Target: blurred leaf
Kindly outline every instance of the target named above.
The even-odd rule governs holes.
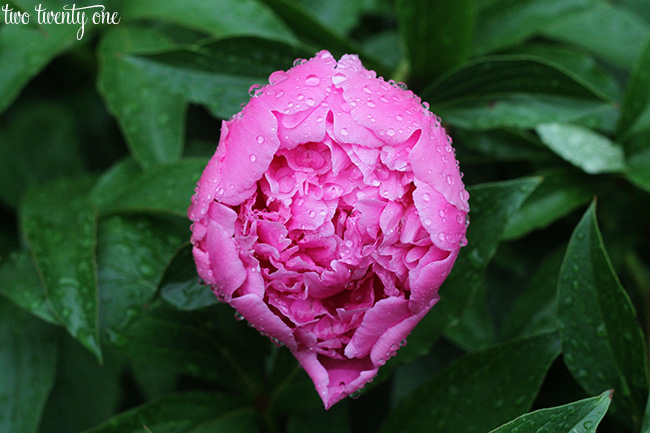
[[[99,49],[99,64],[98,87],[106,102],[108,109],[116,118],[124,134],[134,159],[146,169],[157,164],[178,159],[182,153],[185,124],[186,101],[183,97],[162,86],[142,69],[126,61],[125,53],[168,48],[175,44],[170,37],[158,30],[121,26],[107,33],[103,39]]]
[[[632,68],[621,107],[621,111],[617,127],[619,135],[625,135],[629,133],[628,129],[633,129],[643,119],[642,113],[650,108],[650,34],[644,44]],[[650,128],[650,122],[648,122],[648,128]]]
[[[53,385],[58,354],[56,329],[20,310],[4,299],[0,297],[0,366],[1,375],[0,384],[0,433],[30,433],[38,430],[43,409]]]
[[[491,129],[508,126],[520,128],[530,128],[542,123],[561,122],[579,122],[608,128],[603,118],[615,118],[615,109],[612,103],[605,102],[602,92],[556,63],[545,60],[540,57],[525,55],[509,55],[472,60],[442,76],[422,92],[422,99],[431,103],[431,110],[443,117],[445,121],[466,129]]]
[[[98,329],[98,297],[95,260],[96,226],[96,215],[86,196],[93,182],[93,178],[79,178],[77,179],[66,179],[29,189],[21,203],[20,214],[21,226],[30,245],[37,269],[43,281],[48,300],[55,313],[71,335],[77,339],[101,361],[101,350]]]
[[[137,212],[171,214],[185,218],[196,184],[208,161],[204,159],[184,159],[178,161],[159,165],[123,184],[119,187],[119,194],[115,194],[115,198],[102,209],[103,213]]]
[[[205,433],[216,432],[242,433],[257,432],[258,428],[255,410],[246,406],[244,401],[231,394],[212,392],[187,392],[168,395],[115,416],[102,424],[84,433],[138,433],[144,431],[144,426],[154,433]]]
[[[100,323],[102,328],[120,329],[124,324],[139,314],[153,298],[166,268],[177,250],[184,241],[184,233],[179,231],[177,227],[163,220],[157,220],[144,217],[131,217],[113,216],[101,221],[98,231],[97,259],[98,263],[98,281],[101,301],[100,310]]]
[[[645,409],[641,428],[640,433],[650,433],[650,395],[647,401]]]
[[[549,367],[559,353],[559,341],[554,333],[515,341],[471,353],[453,362],[440,374],[417,389],[391,412],[380,429],[380,433],[399,431],[404,433],[434,430],[438,433],[453,432],[485,432],[527,411],[534,399]]]
[[[419,87],[436,78],[445,72],[465,61],[471,53],[476,19],[476,2],[472,0],[397,0],[396,7],[400,31],[407,50],[411,68],[410,72],[412,80]]]
[[[565,363],[578,383],[589,393],[612,388],[617,389],[612,408],[629,425],[639,425],[645,401],[648,394],[648,379],[647,362],[642,333],[636,321],[634,308],[615,274],[604,247],[596,219],[595,204],[591,205],[576,228],[572,236],[561,268],[558,286],[558,315]]]
[[[470,130],[456,129],[454,133],[455,142],[460,143],[480,155],[463,155],[463,168],[469,162],[475,162],[479,164],[485,164],[494,161],[502,161],[509,162],[514,161],[531,160],[536,161],[554,159],[555,157],[546,147],[540,144],[536,137],[524,131],[514,130],[474,131]]]
[[[132,375],[140,392],[147,401],[164,395],[172,392],[177,389],[179,380],[178,376],[172,372],[158,369],[148,364],[135,361],[130,363]]]
[[[284,23],[258,2],[254,0],[220,0],[216,2],[208,0],[170,0],[162,2],[153,2],[149,0],[130,0],[123,3],[122,14],[126,20],[160,20],[201,31],[217,37],[248,36],[256,36],[266,39],[283,40],[292,43],[295,39]]]
[[[17,207],[20,199],[29,186],[35,183],[81,173],[84,168],[79,150],[79,140],[73,115],[64,105],[47,102],[33,102],[28,105],[21,105],[7,115],[5,124],[0,126],[0,199],[13,207]],[[39,127],[34,129],[34,119],[39,119]],[[2,52],[0,47],[0,58]]]
[[[21,250],[12,254],[6,262],[5,260],[0,268],[0,293],[17,305],[44,320],[52,324],[59,325],[63,323],[55,313],[48,301],[46,293],[33,261],[28,251]]]
[[[519,295],[499,329],[499,339],[505,341],[519,337],[526,337],[543,333],[556,331],[558,327],[557,320],[556,291],[558,276],[563,257],[564,251],[557,250],[547,255],[541,262]]]
[[[287,423],[287,433],[328,433],[332,432],[343,433],[351,433],[350,420],[350,413],[349,406],[343,403],[339,403],[327,411],[324,411],[320,408],[299,412],[292,414]]]
[[[332,0],[325,2],[318,0],[301,0],[298,2],[303,5],[334,33],[344,36],[357,25],[363,13],[369,9],[369,4],[373,1],[365,0],[352,1],[344,0]]]
[[[541,184],[527,199],[518,211],[508,221],[503,234],[503,239],[514,239],[522,237],[535,230],[543,228],[558,220],[578,208],[588,203],[595,194],[596,190],[593,185],[593,179],[571,169],[560,168],[538,173],[542,178]]]
[[[127,190],[133,185],[136,178],[144,172],[132,158],[126,158],[115,163],[100,176],[89,195],[91,202],[97,206],[99,212],[102,213],[107,205],[116,200],[121,193]]]
[[[612,391],[607,391],[599,396],[582,400],[562,406],[546,409],[542,409],[522,416],[492,431],[491,433],[512,433],[521,432],[552,433],[595,433],[597,427],[609,408],[612,396]]]
[[[547,25],[552,23],[556,20],[579,11],[589,4],[589,0],[492,0],[478,3],[485,6],[479,9],[479,16],[474,41],[476,54],[484,54],[518,44],[533,36]]]
[[[291,67],[296,58],[310,56],[311,53],[290,46],[280,42],[254,38],[229,38],[181,49],[166,50],[155,53],[125,56],[124,60],[140,70],[148,77],[175,94],[180,95],[188,101],[205,105],[221,118],[227,118],[241,110],[241,105],[249,100],[249,88],[256,83],[266,83],[270,74],[277,70],[285,70]]]
[[[485,283],[482,283],[472,296],[470,302],[457,323],[453,323],[444,331],[447,338],[466,351],[472,351],[488,347],[496,342],[496,329],[494,321],[488,309],[487,300],[487,287]]]
[[[602,59],[628,69],[638,55],[642,43],[648,35],[650,28],[650,23],[627,8],[611,4],[607,1],[601,0],[594,0],[589,3],[589,7],[564,16],[550,22],[542,31],[543,35],[556,40],[568,43],[587,49]]]
[[[536,131],[540,137],[541,141],[562,158],[590,174],[618,172],[625,170],[625,158],[622,148],[605,137],[587,128],[575,125],[557,123],[538,125]]]
[[[105,351],[103,364],[99,365],[94,357],[75,341],[62,333],[60,340],[60,354],[56,382],[45,409],[40,433],[78,432],[97,424],[107,418],[117,410],[122,398],[122,367],[111,351]]]
[[[501,234],[509,217],[516,211],[526,198],[537,186],[541,180],[537,178],[526,178],[510,181],[484,184],[468,188],[470,195],[471,221],[467,233],[468,245],[462,249],[450,274],[440,289],[440,300],[412,332],[408,338],[408,344],[399,350],[395,360],[407,361],[427,353],[443,330],[457,322],[469,304],[471,298],[480,285],[486,268],[496,251]]]
[[[82,41],[77,41],[77,36],[80,26],[73,24],[42,24],[36,25],[37,19],[35,8],[38,4],[49,11],[54,10],[61,10],[63,5],[60,1],[49,0],[14,0],[9,7],[13,7],[14,11],[20,10],[30,13],[30,23],[26,25],[1,25],[0,30],[0,64],[4,66],[0,70],[0,113],[10,106],[25,85],[47,65],[53,58],[79,44],[83,43],[91,38],[92,22],[88,23],[85,27]]]
[[[634,184],[650,192],[650,145],[646,148],[636,153],[628,158],[628,169],[627,176]]]
[[[161,288],[161,295],[162,299],[180,310],[189,311],[198,309],[217,304],[218,302],[217,298],[210,288],[200,282],[192,254],[192,248],[191,245],[180,250],[175,256],[167,269]]]

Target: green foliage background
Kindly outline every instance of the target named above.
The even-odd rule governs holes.
[[[646,338],[650,328],[650,3],[646,0],[222,0],[118,0],[101,3],[121,18],[119,25],[87,26],[82,41],[76,40],[78,25],[0,24],[0,433],[55,432],[381,432],[595,432],[650,432]],[[217,145],[220,123],[238,111],[253,83],[264,83],[269,74],[325,48],[334,54],[359,53],[365,65],[387,78],[406,82],[442,119],[453,139],[471,196],[469,239],[441,293],[442,299],[410,336],[408,342],[359,395],[324,411],[310,381],[286,349],[277,347],[233,317],[233,311],[198,283],[191,257],[186,212],[197,178]],[[9,7],[31,13],[39,2],[50,11],[62,11],[63,0],[12,0]]]

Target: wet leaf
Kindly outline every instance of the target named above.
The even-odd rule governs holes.
[[[558,283],[558,315],[565,363],[578,383],[589,393],[593,394],[604,389],[616,389],[612,408],[627,425],[639,425],[648,389],[648,378],[647,363],[642,333],[636,321],[634,308],[615,274],[604,247],[596,219],[595,204],[591,205],[574,231],[563,262]]]
[[[619,135],[628,135],[631,131],[627,130],[634,129],[641,130],[650,128],[650,122],[645,121],[644,112],[650,110],[650,67],[650,34],[641,49],[639,54],[632,68],[621,107],[621,111],[617,127]]]

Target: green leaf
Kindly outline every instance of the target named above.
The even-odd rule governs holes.
[[[192,246],[190,245],[180,250],[173,259],[166,272],[164,280],[162,284],[160,292],[162,299],[180,310],[186,311],[190,311],[217,304],[218,302],[217,298],[212,291],[199,281],[192,253]]]
[[[245,406],[245,402],[231,394],[214,392],[200,392],[196,391],[168,395],[115,416],[97,427],[85,431],[85,433],[138,433],[143,432],[145,427],[154,433],[197,433],[220,432],[245,433],[258,431],[259,427],[256,420],[256,413],[252,408]]]
[[[422,320],[409,336],[407,345],[399,350],[396,359],[404,361],[426,354],[444,329],[456,323],[469,304],[471,298],[480,285],[486,268],[496,251],[501,234],[509,217],[516,212],[528,195],[536,188],[540,181],[537,177],[478,185],[468,189],[470,194],[471,221],[467,233],[468,245],[462,249],[450,274],[440,289],[440,300]]]
[[[174,45],[173,39],[159,29],[147,29],[123,26],[109,31],[103,39],[99,49],[99,64],[98,87],[104,98],[108,108],[118,121],[134,158],[142,167],[149,168],[161,163],[178,159],[182,154],[185,124],[186,101],[182,96],[162,86],[142,69],[125,60],[125,54],[135,52],[168,48]]]
[[[550,22],[541,32],[544,36],[584,48],[605,60],[622,67],[628,69],[638,55],[641,45],[648,35],[650,28],[650,24],[637,14],[627,8],[613,5],[606,1],[596,0],[590,2],[589,7],[564,16]]]
[[[124,397],[121,385],[123,376],[121,363],[112,351],[105,351],[103,362],[100,366],[92,355],[80,345],[65,334],[61,332],[60,345],[60,352],[57,375],[55,385],[45,408],[41,429],[39,433],[77,432],[93,426],[111,416],[118,408]]]
[[[204,159],[184,159],[178,161],[159,165],[134,178],[131,182],[124,182],[118,194],[102,209],[103,213],[137,212],[171,214],[185,218],[196,184],[208,161]]]
[[[527,411],[534,399],[549,367],[559,353],[559,343],[556,334],[548,334],[527,339],[518,340],[465,355],[452,363],[441,373],[417,389],[390,413],[379,431],[385,433],[398,431],[406,433],[427,431],[446,432],[485,432]]]
[[[650,433],[650,394],[646,404],[641,428],[640,433]]]
[[[624,135],[628,134],[630,129],[634,129],[643,118],[642,113],[650,108],[650,67],[650,34],[644,44],[633,66],[621,106],[621,110],[617,128],[619,134]]]
[[[44,320],[52,324],[58,325],[62,324],[59,318],[48,301],[47,295],[45,289],[30,255],[29,251],[22,250],[12,253],[0,268],[0,293],[17,305]]]
[[[557,331],[558,326],[557,319],[556,290],[559,272],[563,257],[564,251],[559,249],[549,254],[544,258],[519,295],[499,329],[499,338],[504,341],[519,337],[525,337],[547,332]]]
[[[438,77],[443,73],[465,61],[471,53],[476,19],[476,2],[472,0],[398,0],[396,6],[400,32],[406,46],[410,63],[412,80],[418,87]]]
[[[472,296],[468,305],[458,322],[450,325],[445,331],[445,337],[466,351],[471,351],[488,347],[496,342],[496,329],[494,321],[488,308],[487,301],[488,289],[486,283],[481,283],[478,288]]]
[[[292,414],[287,424],[287,433],[302,433],[306,432],[315,433],[328,433],[332,432],[343,433],[351,433],[350,420],[350,413],[349,406],[344,404],[339,403],[327,411],[323,411],[322,408],[317,408]]]
[[[266,8],[260,5],[260,2],[253,0],[220,0],[216,2],[208,0],[171,0],[163,2],[153,2],[149,0],[131,0],[124,3],[121,12],[125,20],[158,20],[183,26],[197,30],[219,38],[237,36],[256,36],[266,39],[282,40],[291,42],[295,40],[292,34],[282,22]]]
[[[560,168],[538,173],[542,178],[541,184],[527,199],[518,211],[508,221],[503,234],[503,239],[514,239],[522,237],[535,230],[543,228],[560,219],[574,210],[588,203],[597,192],[593,185],[594,180],[575,170]]]
[[[256,83],[266,83],[270,74],[277,70],[285,70],[290,68],[296,58],[311,56],[310,52],[295,48],[280,42],[248,37],[238,37],[219,40],[186,48],[163,50],[155,53],[125,56],[124,60],[140,70],[148,77],[171,92],[180,95],[188,101],[206,106],[219,117],[227,118],[241,110],[241,104],[249,100],[249,88]]]
[[[12,2],[15,11],[20,10],[30,13],[30,23],[25,25],[21,24],[5,25],[0,26],[0,62],[3,66],[0,70],[0,113],[8,108],[28,82],[44,68],[53,58],[77,45],[89,40],[92,27],[92,22],[85,26],[82,42],[77,40],[77,36],[80,26],[73,24],[36,24],[37,18],[34,8],[40,4],[49,11],[61,11],[63,3],[52,0],[21,0]]]
[[[26,194],[20,209],[20,218],[21,226],[29,242],[37,269],[42,279],[49,302],[57,316],[71,335],[77,339],[101,360],[101,350],[98,329],[98,297],[95,259],[96,213],[86,196],[93,182],[93,178],[65,179],[37,187],[32,187]]]
[[[627,176],[629,180],[639,187],[649,192],[650,192],[650,146],[632,155],[628,159],[628,169]]]
[[[590,174],[618,172],[625,170],[625,158],[622,148],[607,138],[585,127],[574,125],[558,123],[538,125],[536,131],[540,137],[541,141],[562,158]]]
[[[532,128],[539,124],[563,121],[579,122],[608,129],[607,120],[616,117],[613,103],[605,101],[601,92],[560,65],[537,56],[521,55],[511,55],[485,58],[468,62],[442,76],[422,92],[422,99],[431,103],[431,109],[446,121],[466,129],[492,129],[503,127]]]
[[[346,0],[331,0],[327,2],[323,2],[319,0],[301,0],[300,3],[307,9],[322,23],[331,31],[343,36],[357,26],[364,12],[374,12],[371,7],[371,2],[362,0],[353,2]]]
[[[100,321],[102,329],[119,329],[127,322],[137,316],[157,292],[158,285],[166,268],[177,250],[185,241],[186,233],[174,225],[163,220],[157,220],[144,217],[134,217],[112,216],[102,221],[99,226],[97,254],[98,268],[98,278],[101,302]]]
[[[91,202],[97,206],[99,212],[102,213],[108,204],[116,200],[120,194],[126,191],[133,185],[136,178],[144,172],[132,158],[126,158],[117,162],[100,176],[89,195]]]
[[[608,410],[612,397],[612,391],[606,391],[601,395],[554,408],[542,409],[522,416],[492,431],[491,433],[513,433],[520,432],[551,433],[595,433],[598,425]]]
[[[484,6],[480,9],[474,41],[476,54],[484,54],[518,44],[538,33],[545,26],[552,23],[556,20],[579,11],[589,4],[589,0],[496,0],[478,3]]]
[[[56,329],[20,310],[4,299],[0,297],[0,367],[3,376],[0,382],[0,433],[30,433],[38,430],[41,419],[42,412],[54,382],[58,352]]]
[[[604,389],[614,388],[616,392],[612,408],[628,425],[639,425],[648,389],[648,378],[647,363],[642,333],[636,321],[634,308],[616,276],[605,250],[596,219],[595,204],[591,205],[572,234],[561,269],[558,285],[558,315],[565,363],[578,383],[589,393],[593,394]]]
[[[81,173],[83,169],[83,164],[79,149],[79,141],[73,113],[60,104],[39,101],[18,106],[15,111],[11,111],[7,114],[5,123],[0,125],[0,199],[13,207],[17,207],[20,199],[29,186],[35,183]],[[33,127],[34,119],[40,119],[38,128]]]

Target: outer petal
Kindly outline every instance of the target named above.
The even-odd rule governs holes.
[[[261,298],[253,294],[246,295],[232,299],[230,303],[247,321],[255,326],[260,331],[280,341],[290,349],[295,350],[297,346],[295,339],[291,330],[280,318],[273,314]]]

